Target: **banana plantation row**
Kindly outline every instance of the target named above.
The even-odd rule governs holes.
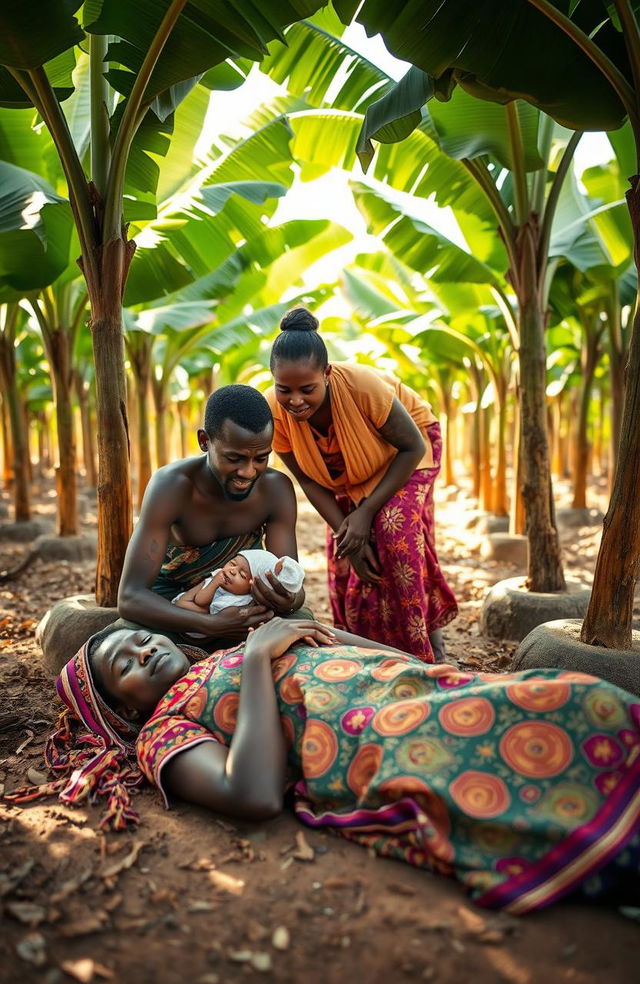
[[[569,441],[575,506],[585,505],[590,447],[612,480],[612,496],[583,640],[630,648],[633,588],[640,558],[640,364],[640,336],[634,320],[639,219],[636,176],[640,127],[640,33],[632,3],[618,0],[609,15],[598,5],[506,0],[469,19],[464,0],[410,0],[394,18],[381,0],[319,2],[274,0],[258,13],[232,1],[222,24],[217,3],[159,0],[145,20],[124,0],[87,4],[35,0],[27,24],[19,10],[2,14],[0,51],[0,352],[5,469],[13,468],[17,519],[28,513],[27,420],[55,405],[61,534],[75,531],[76,415],[82,423],[85,468],[92,481],[91,434],[97,435],[99,539],[96,593],[100,604],[113,604],[132,518],[129,448],[133,419],[136,492],[141,495],[152,467],[179,452],[167,439],[171,406],[182,407],[180,420],[193,426],[197,402],[214,384],[238,380],[266,386],[268,342],[284,309],[302,302],[316,310],[339,290],[349,316],[330,318],[324,329],[336,357],[390,363],[402,378],[436,404],[451,429],[445,479],[454,480],[453,457],[469,447],[475,486],[485,505],[503,514],[511,501],[514,530],[525,529],[530,541],[528,586],[535,591],[561,591],[565,585],[551,495],[552,452],[566,471]],[[313,263],[352,240],[353,232],[332,219],[277,221],[277,204],[299,181],[311,183],[334,168],[348,173],[354,202],[378,246],[355,256],[335,283],[313,280]],[[281,85],[280,94],[248,117],[242,140],[217,136],[203,149],[201,135],[220,91],[237,88],[258,71]],[[343,35],[357,11],[357,20],[411,66],[399,83],[349,46]],[[572,161],[583,130],[607,130],[611,158],[578,174]],[[426,221],[426,202],[448,209],[454,225]],[[496,48],[496,16],[510,44]],[[505,478],[510,455],[514,477],[511,490]]]

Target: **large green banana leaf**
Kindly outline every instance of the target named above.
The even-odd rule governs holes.
[[[520,97],[542,110],[559,122],[573,129],[615,129],[624,121],[625,109],[609,81],[577,44],[526,0],[476,0],[472,5],[466,0],[407,0],[399,6],[384,0],[364,0],[356,17],[370,35],[380,33],[391,52],[439,82],[440,93],[457,84],[473,96],[501,103]],[[572,20],[587,36],[594,36],[598,45],[621,70],[629,70],[624,42],[600,0],[555,0],[552,5]]]
[[[73,220],[69,203],[58,195],[46,181],[33,173],[5,162],[0,162],[0,295],[3,300],[17,299],[29,291],[50,285],[68,265]]]

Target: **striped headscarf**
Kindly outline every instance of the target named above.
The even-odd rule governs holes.
[[[107,807],[99,825],[107,829],[120,830],[140,821],[131,804],[130,790],[145,781],[136,761],[135,745],[140,726],[124,719],[113,710],[100,695],[92,674],[89,657],[92,636],[64,667],[56,681],[58,695],[66,706],[58,718],[55,731],[47,740],[44,752],[45,764],[59,777],[40,786],[24,787],[6,795],[4,799],[20,803],[57,793],[63,803],[77,804],[86,799],[93,803],[100,797],[107,797]],[[179,646],[192,663],[202,659],[207,653],[193,646]]]

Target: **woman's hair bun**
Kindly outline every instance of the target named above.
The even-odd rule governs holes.
[[[280,321],[280,329],[282,332],[289,331],[318,331],[319,327],[319,321],[310,311],[302,307],[297,307],[287,312]]]

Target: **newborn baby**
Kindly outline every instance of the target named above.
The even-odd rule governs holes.
[[[298,562],[287,556],[279,558],[269,551],[260,549],[249,549],[241,551],[227,562],[223,567],[214,571],[200,583],[192,588],[175,596],[172,601],[176,606],[197,611],[204,614],[218,612],[232,605],[238,606],[254,603],[249,591],[251,580],[257,576],[264,576],[268,570],[275,575],[282,586],[292,593],[297,593],[304,581],[304,571]],[[202,638],[200,633],[188,633],[192,636]]]

